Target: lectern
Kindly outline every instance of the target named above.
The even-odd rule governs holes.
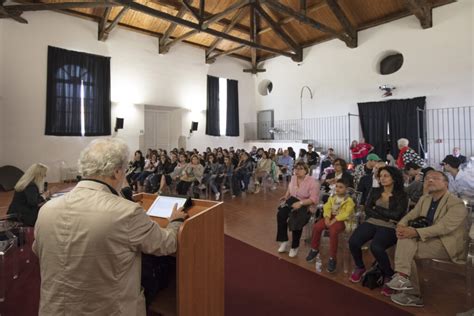
[[[223,213],[223,203],[205,200],[193,199],[193,205],[188,211],[189,217],[180,228],[178,235],[178,248],[176,254],[176,279],[172,279],[170,286],[158,294],[151,306],[152,311],[168,316],[224,316],[224,236]],[[146,211],[150,207],[157,195],[141,193],[134,196],[134,200],[141,204]],[[150,217],[162,227],[166,227],[168,220],[164,218]]]

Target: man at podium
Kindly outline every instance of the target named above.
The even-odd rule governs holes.
[[[177,234],[186,214],[175,205],[167,227],[163,228],[149,219],[142,207],[121,197],[117,192],[121,189],[124,179],[129,153],[127,145],[118,139],[99,139],[92,142],[82,151],[79,161],[79,169],[83,178],[72,191],[45,204],[40,210],[38,220],[35,227],[35,241],[32,249],[39,257],[41,276],[41,294],[39,315],[146,315],[144,297],[140,286],[141,254],[164,255],[174,253],[177,247]]]

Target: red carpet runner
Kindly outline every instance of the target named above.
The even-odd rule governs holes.
[[[225,235],[225,316],[231,316],[292,315],[310,315],[327,316],[349,315],[353,316],[364,315],[402,316],[410,314],[393,306],[382,302],[346,287],[333,281],[304,269],[270,254],[257,249],[231,237]]]

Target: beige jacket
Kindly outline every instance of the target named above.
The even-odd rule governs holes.
[[[466,262],[466,249],[467,227],[467,211],[463,201],[452,194],[448,192],[441,198],[435,213],[433,224],[425,228],[418,228],[417,231],[422,241],[425,241],[431,238],[439,238],[444,246],[450,257],[452,262],[462,264]],[[400,220],[399,225],[408,225],[408,221],[416,218],[420,216],[426,216],[430,207],[432,199],[431,195],[423,195],[420,199],[413,210],[408,213],[405,217]]]
[[[35,228],[35,241],[32,249],[39,256],[41,276],[41,294],[39,315],[107,315],[146,316],[144,297],[140,287],[141,271],[141,253],[164,255],[174,253],[177,247],[177,235],[181,222],[172,222],[165,230],[150,220],[143,209],[137,204],[113,194],[105,184],[91,181],[81,181],[71,192],[47,203],[41,208]]]

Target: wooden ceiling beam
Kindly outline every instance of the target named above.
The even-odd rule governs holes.
[[[251,31],[250,35],[250,39],[253,43],[258,44],[258,18],[256,10],[257,4],[253,3],[252,3],[250,7],[250,27]],[[248,72],[252,74],[256,74],[259,72],[263,72],[266,70],[264,69],[260,69],[258,68],[256,48],[251,48],[251,68],[242,70],[245,72]]]
[[[170,24],[166,30],[163,35],[159,40],[159,54],[168,52],[166,51],[161,52],[161,47],[165,47],[168,40],[171,35],[175,30],[177,28],[178,24],[173,22],[170,22]],[[181,18],[185,15],[186,11],[187,10],[185,6],[182,6],[180,10],[178,12],[176,16],[177,18]]]
[[[123,6],[114,1],[107,0],[103,1],[83,2],[71,2],[49,3],[41,3],[29,4],[13,5],[3,6],[7,12],[12,11],[19,12],[17,11],[24,12],[34,11],[57,10],[71,9],[88,8],[113,7],[118,6]]]
[[[204,20],[202,24],[202,28],[205,29],[209,27],[212,23],[215,23],[219,21],[229,14],[236,10],[237,10],[249,4],[250,0],[241,0],[239,1],[234,3],[221,12],[214,15]]]
[[[234,53],[246,47],[245,45],[240,45],[238,46],[233,48],[226,51],[222,51],[217,53],[210,57],[206,58],[206,63],[207,63],[211,64],[215,62],[218,57],[226,56]]]
[[[180,36],[177,37],[172,40],[167,42],[164,46],[160,48],[160,54],[163,54],[169,52],[170,48],[178,43],[183,41],[193,36],[200,32],[197,30],[192,30],[190,31],[185,33]]]
[[[205,18],[205,0],[200,0],[199,9],[199,15],[202,22]]]
[[[294,10],[293,9],[282,4],[276,0],[260,0],[261,3],[265,3],[266,5],[271,7],[277,11],[282,12],[294,17],[295,19],[316,29],[322,32],[331,34],[343,41],[347,44],[348,40],[344,35],[340,34],[336,31],[329,27],[317,21]]]
[[[275,22],[272,18],[260,5],[256,4],[255,8],[259,15],[269,23],[275,33],[294,51],[297,56],[294,60],[296,62],[302,62],[302,49],[291,37],[280,25]]]
[[[99,35],[99,40],[101,41],[106,41],[110,33],[118,24],[126,13],[128,12],[129,8],[130,7],[126,6],[121,9],[121,10],[110,24],[106,27],[105,26],[103,30]]]
[[[310,14],[327,5],[325,0],[319,0],[318,2],[312,5],[306,9],[306,14]],[[287,16],[289,17],[282,18],[281,20],[277,21],[277,24],[282,25],[288,24],[296,19],[292,16]],[[272,28],[271,27],[267,27],[260,30],[259,30],[258,34],[261,35],[267,32],[272,30]]]
[[[181,2],[177,0],[151,0],[151,2],[174,10],[179,11],[182,6]],[[241,24],[237,24],[236,26],[235,24],[235,29],[241,32],[248,34],[250,33],[250,31],[249,27]],[[192,6],[189,7],[193,9],[193,10],[198,11],[200,12],[199,15],[204,17],[205,18],[214,15],[211,13],[204,10],[202,13],[200,8],[196,8]],[[231,21],[227,19],[224,18],[216,22],[218,24],[225,28],[226,27],[231,23]]]
[[[0,19],[3,18],[10,18],[20,23],[24,24],[28,24],[28,21],[25,19],[21,17],[22,11],[14,10],[10,10],[8,11],[4,8],[3,3],[4,2],[0,2]]]
[[[111,7],[107,7],[105,10],[99,23],[98,32],[98,39],[99,41],[103,41],[105,37],[105,32],[108,21],[110,15],[111,9]]]
[[[224,33],[228,33],[234,28],[235,24],[243,18],[246,10],[245,8],[241,8],[234,16],[231,21],[231,25],[230,23],[223,31]],[[210,55],[214,50],[215,50],[217,46],[222,40],[222,38],[215,38],[214,40],[206,51],[206,60]]]
[[[200,12],[190,5],[188,1],[190,0],[183,0],[181,1],[183,5],[198,23],[200,23],[202,19],[202,17],[200,14]]]
[[[429,1],[425,0],[405,0],[406,4],[409,9],[420,21],[420,23],[423,29],[431,28],[433,25],[432,10],[432,6]]]
[[[327,4],[340,23],[344,30],[345,34],[347,38],[346,45],[351,48],[356,48],[358,44],[358,34],[356,28],[352,25],[347,16],[340,6],[337,0],[326,0]]]
[[[128,0],[116,0],[117,3],[121,3],[123,5],[128,5],[132,9],[139,12],[158,18],[172,22],[183,26],[192,29],[201,31],[205,33],[231,41],[237,43],[245,45],[249,47],[253,47],[261,50],[281,55],[292,58],[296,55],[267,46],[259,44],[254,43],[250,41],[215,30],[209,28],[205,29],[201,29],[200,25],[184,19],[169,14],[159,10],[154,9],[150,7]]]

